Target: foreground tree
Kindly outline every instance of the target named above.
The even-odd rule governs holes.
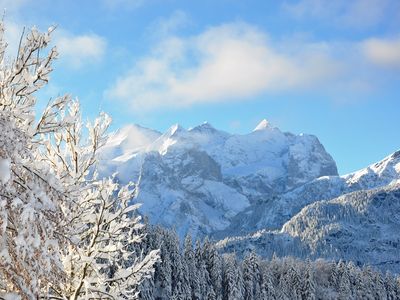
[[[40,34],[34,29],[26,35],[25,39],[20,45],[17,58],[9,63],[6,62],[5,53],[7,45],[4,39],[4,31],[3,24],[0,25],[0,167],[0,292],[31,299],[37,297],[43,288],[48,284],[49,278],[48,274],[52,274],[55,280],[63,280],[63,270],[60,261],[58,237],[61,212],[60,205],[67,198],[57,180],[49,171],[49,165],[35,160],[35,152],[42,144],[38,138],[41,134],[57,131],[59,127],[65,126],[65,120],[60,117],[67,102],[67,98],[58,98],[48,107],[39,124],[35,123],[35,108],[36,98],[32,95],[48,81],[48,75],[51,71],[51,63],[57,55],[55,48],[51,49],[43,58],[37,54],[48,45],[51,29],[46,34]]]
[[[140,218],[134,213],[138,206],[129,204],[134,192],[134,184],[121,187],[111,179],[96,180],[97,152],[104,142],[110,119],[104,114],[87,126],[87,135],[81,121],[79,103],[68,96],[59,97],[48,103],[42,115],[35,122],[36,92],[48,82],[52,63],[57,56],[55,47],[46,53],[52,29],[42,35],[34,27],[21,41],[16,59],[7,61],[5,55],[7,45],[3,38],[5,32],[0,23],[0,297],[31,299],[46,297],[65,299],[96,298],[111,299],[136,298],[139,283],[151,274],[154,262],[158,259],[158,251],[151,251],[144,255],[136,255],[130,251],[132,244],[141,243],[142,237],[138,232],[141,226]]]
[[[71,100],[66,118],[75,121],[62,128],[53,138],[50,134],[42,138],[46,141],[46,148],[39,152],[43,161],[47,161],[56,166],[57,176],[68,190],[69,194],[74,196],[74,202],[68,201],[62,206],[67,236],[72,242],[66,250],[62,252],[64,268],[66,272],[66,282],[61,285],[51,285],[51,292],[55,292],[59,296],[66,296],[70,299],[77,299],[82,296],[88,297],[117,299],[121,297],[136,297],[139,283],[153,272],[153,265],[158,257],[158,251],[150,251],[145,257],[137,257],[136,253],[132,251],[134,244],[142,242],[142,236],[137,233],[142,226],[140,217],[134,214],[139,205],[129,205],[135,193],[134,185],[119,186],[113,179],[106,179],[96,180],[96,166],[98,149],[104,144],[106,131],[110,122],[108,116],[103,114],[92,124],[87,125],[88,139],[82,139],[83,126],[78,103]]]

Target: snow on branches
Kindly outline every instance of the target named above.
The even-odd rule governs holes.
[[[137,256],[130,251],[131,244],[141,244],[142,236],[137,233],[141,225],[140,218],[134,213],[138,205],[131,205],[135,185],[120,186],[111,179],[97,180],[96,175],[97,151],[103,145],[110,118],[104,113],[91,124],[82,125],[79,103],[67,95],[51,100],[40,116],[36,116],[36,92],[48,82],[57,51],[55,47],[46,52],[53,28],[42,34],[35,28],[22,35],[17,55],[13,61],[5,58],[4,24],[0,24],[0,298],[10,298],[35,299],[41,297],[49,297],[55,299],[76,299],[87,298],[118,299],[136,296],[138,284],[152,273],[153,265],[158,258],[158,251],[150,251],[147,255]]]

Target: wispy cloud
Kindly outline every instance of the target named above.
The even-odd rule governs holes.
[[[297,18],[314,18],[336,26],[343,26],[357,28],[366,28],[374,26],[386,20],[391,13],[396,11],[400,8],[399,1],[395,0],[354,0],[350,1],[346,0],[337,0],[333,1],[329,0],[300,0],[296,2],[285,2],[283,8],[293,16]]]
[[[256,28],[244,23],[233,23],[210,28],[199,35],[184,38],[175,36],[169,37],[161,41],[155,48],[151,55],[143,58],[126,74],[117,79],[115,83],[106,93],[107,98],[128,101],[135,110],[160,108],[166,106],[180,107],[200,103],[230,101],[239,99],[244,100],[263,92],[302,89],[321,85],[328,80],[337,76],[341,72],[340,64],[331,57],[329,47],[323,44],[313,43],[300,43],[295,45],[296,49],[285,49],[287,45],[272,42],[265,33]]]
[[[99,63],[103,58],[106,50],[107,44],[106,40],[102,37],[95,34],[74,35],[65,31],[59,30],[61,31],[56,32],[55,43],[60,53],[61,60],[67,62],[67,65],[73,68],[79,68],[87,64],[94,63]]]
[[[175,10],[169,17],[157,19],[148,29],[149,35],[156,37],[164,37],[174,33],[179,29],[185,27],[191,23],[191,18],[184,11],[180,10]]]
[[[395,68],[400,68],[400,37],[392,39],[372,38],[362,43],[362,47],[364,54],[369,61],[377,66],[394,69]]]

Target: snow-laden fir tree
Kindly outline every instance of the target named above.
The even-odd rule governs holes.
[[[198,274],[198,269],[197,271],[195,257],[193,247],[193,243],[192,239],[190,235],[187,235],[184,242],[183,257],[183,262],[186,266],[188,279],[191,291],[191,299],[199,299],[201,291],[200,290],[200,286]]]
[[[270,265],[264,262],[261,266],[261,281],[262,279],[261,288],[261,299],[269,299],[273,300],[276,299],[276,294],[274,281],[274,277],[271,271]]]
[[[351,299],[350,280],[349,270],[347,268],[345,263],[341,261],[338,266],[339,268],[339,272],[340,276],[338,294],[338,299],[343,300],[347,299]],[[370,292],[369,289],[368,292]]]
[[[87,126],[88,134],[84,134],[80,115],[79,104],[68,96],[59,97],[49,102],[41,116],[37,117],[35,92],[48,82],[52,64],[57,55],[56,48],[46,51],[52,29],[42,34],[34,28],[22,37],[16,59],[5,58],[4,26],[0,23],[0,297],[31,299],[50,297],[54,299],[79,299],[88,298],[119,299],[135,297],[139,283],[152,272],[154,263],[157,259],[157,251],[151,251],[142,257],[133,255],[127,250],[132,243],[140,243],[142,237],[136,233],[141,224],[139,217],[135,216],[136,205],[130,204],[134,191],[134,185],[120,187],[111,179],[96,180],[97,151],[102,146],[110,119],[103,113],[94,123]]]
[[[186,299],[191,299],[191,294],[189,282],[188,277],[187,270],[185,266],[182,262],[182,258],[179,246],[180,243],[177,235],[171,232],[167,241],[168,245],[170,259],[172,263],[172,268],[171,272],[172,276],[171,281],[172,279],[172,298],[185,300]]]
[[[252,252],[244,258],[243,263],[243,272],[244,292],[244,296],[246,300],[257,299],[261,299],[261,283],[262,285],[261,279],[262,277],[260,271],[260,261],[258,256],[253,252]]]
[[[384,299],[386,296],[387,292],[385,287],[384,278],[381,273],[373,271],[374,291],[375,291],[374,295],[375,299]]]
[[[196,265],[199,283],[199,292],[200,292],[197,299],[201,300],[202,299],[207,299],[208,294],[210,293],[210,289],[212,289],[212,286],[210,282],[210,277],[207,268],[206,261],[204,258],[201,243],[198,239],[196,243],[195,255]]]
[[[385,275],[385,279],[384,280],[386,292],[386,296],[388,300],[395,300],[396,298],[396,283],[392,275],[388,271]]]
[[[306,260],[305,269],[305,275],[303,278],[304,283],[303,286],[302,295],[302,299],[309,300],[315,300],[316,298],[315,284],[314,271],[311,264],[309,260]]]
[[[209,294],[217,298],[215,299],[220,299],[221,295],[217,292],[220,291],[222,287],[222,275],[221,260],[216,249],[214,244],[210,242],[208,238],[206,238],[203,244],[202,253],[202,257],[205,262],[209,278],[209,290],[210,288]]]
[[[243,299],[244,293],[242,273],[240,269],[235,254],[224,254],[223,257],[223,272],[224,276],[223,281],[223,300]]]

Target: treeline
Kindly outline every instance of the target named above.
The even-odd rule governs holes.
[[[270,260],[264,260],[254,253],[249,253],[243,260],[239,260],[234,253],[226,254],[220,254],[211,242],[206,239],[201,244],[198,240],[194,243],[189,235],[181,245],[177,235],[174,231],[147,225],[145,229],[145,249],[161,249],[161,261],[156,263],[154,276],[143,283],[140,288],[139,299],[147,300],[154,299],[219,299],[223,300],[234,299],[362,299],[400,299],[400,277],[396,277],[390,273],[383,274],[368,266],[360,268],[356,266],[351,262],[331,262],[323,260],[305,261],[290,257],[280,258],[275,256]]]

